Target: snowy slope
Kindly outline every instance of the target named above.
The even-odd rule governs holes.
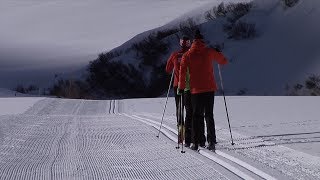
[[[318,21],[320,14],[320,2],[316,0],[301,1],[295,6],[291,8],[285,8],[283,4],[278,0],[272,0],[268,1],[260,0],[254,0],[252,8],[249,13],[239,20],[255,24],[257,36],[252,39],[244,40],[236,40],[228,39],[226,34],[223,30],[223,26],[226,22],[226,18],[219,18],[213,21],[204,22],[204,13],[209,9],[218,4],[216,2],[197,9],[188,13],[183,16],[160,28],[143,33],[129,41],[122,46],[115,49],[115,51],[125,51],[131,44],[140,40],[151,32],[155,32],[172,27],[182,20],[191,17],[198,23],[209,45],[224,44],[223,52],[228,58],[232,62],[223,69],[224,81],[227,93],[236,94],[243,90],[250,95],[286,95],[285,88],[287,84],[291,86],[297,83],[303,83],[306,78],[312,74],[319,75],[319,70],[320,66],[319,61],[320,36],[318,34],[320,27]],[[134,57],[134,53],[128,53],[116,59],[123,59],[124,63],[138,64],[139,60]],[[172,44],[171,51],[179,48],[174,35],[166,39]],[[165,54],[162,59],[164,63],[170,54]]]
[[[320,158],[319,145],[319,114],[317,110],[320,101],[316,98],[302,97],[227,97],[231,118],[232,129],[235,145],[231,147],[229,132],[226,123],[223,98],[216,98],[215,111],[215,117],[217,124],[217,134],[218,142],[215,153],[202,149],[198,152],[186,149],[184,154],[175,148],[176,144],[176,120],[174,114],[174,98],[169,99],[168,107],[160,137],[156,138],[163,108],[165,98],[97,101],[47,98],[39,101],[23,113],[0,116],[0,179],[7,179],[232,179],[319,179]],[[17,103],[17,107],[21,107],[23,98],[7,100]]]
[[[9,89],[0,88],[0,97],[10,97],[14,96],[18,94],[21,95],[21,94],[14,91],[8,90]]]
[[[260,92],[259,95],[267,94],[272,95],[284,95],[284,90],[287,83],[291,85],[298,82],[302,82],[308,76],[314,73],[319,75],[319,65],[318,61],[320,44],[320,36],[317,35],[320,30],[318,19],[320,15],[320,2],[315,0],[306,1],[302,1],[293,8],[284,10],[283,6],[277,1],[255,1],[256,7],[251,14],[242,19],[256,23],[260,37],[248,42],[226,42],[227,47],[225,52],[235,59],[235,63],[231,65],[225,70],[226,80],[230,87],[246,88],[250,91],[255,92]]]
[[[0,22],[1,26],[0,33],[0,87],[13,88],[20,84],[28,85],[33,84],[41,88],[45,88],[53,83],[55,74],[66,79],[72,79],[83,78],[83,73],[88,62],[96,58],[98,53],[104,52],[117,46],[114,50],[126,50],[135,42],[141,40],[153,32],[173,27],[192,16],[197,23],[202,23],[201,28],[207,40],[211,45],[224,42],[225,46],[223,51],[232,62],[223,69],[226,89],[230,94],[235,94],[242,90],[246,90],[247,94],[262,95],[284,95],[286,84],[303,83],[304,79],[311,74],[319,74],[319,38],[318,33],[320,29],[317,22],[319,15],[319,2],[315,0],[302,1],[292,8],[284,8],[279,0],[255,0],[253,9],[242,20],[256,24],[258,35],[255,39],[235,41],[227,39],[225,34],[222,30],[222,26],[225,20],[221,19],[210,22],[205,22],[204,13],[222,1],[152,1],[138,0],[134,2],[130,1],[105,1],[97,0],[88,2],[82,1],[35,1],[31,0],[25,1],[16,1],[2,0],[0,4]],[[135,53],[130,52],[121,57],[122,61],[138,64],[139,60],[134,57]],[[179,48],[173,35],[168,41],[172,44],[170,51]],[[250,0],[229,0],[224,3],[243,1],[247,2]],[[164,54],[161,61],[165,62],[169,54]],[[124,42],[136,34],[140,34],[131,40]],[[153,29],[142,34],[143,31]],[[146,79],[151,78],[146,74]]]
[[[146,0],[136,0],[132,1],[122,0],[94,0],[90,1],[82,0],[45,0],[41,1],[35,0],[0,0],[0,7],[0,87],[12,88],[19,84],[31,84],[32,82],[38,86],[43,87],[52,84],[52,77],[57,73],[62,74],[76,71],[87,64],[91,60],[95,59],[100,52],[113,49],[139,33],[150,29],[158,27],[187,12],[194,8],[210,2],[209,0],[173,0],[169,1],[161,0],[154,1]],[[75,75],[66,74],[65,78],[77,78],[79,73]]]
[[[28,95],[19,93],[14,91],[9,90],[0,88],[0,115],[4,115],[17,114],[24,113],[28,108],[32,107],[35,103],[44,98],[38,97],[30,97],[33,95]]]

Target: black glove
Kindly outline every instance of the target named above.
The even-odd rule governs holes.
[[[212,47],[218,52],[222,52],[219,46],[214,46],[216,47]]]
[[[177,89],[177,95],[182,95],[184,92],[185,91],[181,89]]]

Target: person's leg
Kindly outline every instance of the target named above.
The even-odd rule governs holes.
[[[204,101],[205,113],[205,119],[207,131],[206,137],[207,137],[206,139],[208,143],[210,143],[212,138],[211,139],[212,131],[212,127],[213,111],[213,106],[211,109],[210,98],[211,98],[209,94],[210,93],[205,93],[204,96],[205,98],[204,99],[205,103]]]
[[[183,92],[180,96],[179,94],[180,99],[179,103],[180,102],[178,110],[179,111],[178,126],[179,143],[183,143],[184,138],[185,139],[184,135],[185,137],[185,129],[184,124],[185,126],[184,115],[184,94]]]
[[[194,140],[192,148],[194,150],[198,149],[199,144],[202,143],[201,140],[201,136],[203,133],[203,129],[202,124],[204,124],[200,122],[203,122],[203,106],[201,102],[201,94],[192,94],[191,96],[191,100],[193,111],[192,116],[192,120],[193,142]]]
[[[205,111],[205,99],[206,101],[204,94],[205,93],[200,93],[199,96],[199,103],[198,103],[201,108],[201,120],[199,120],[199,125],[200,137],[199,135],[200,141],[200,146],[204,147],[205,145],[206,140],[205,131],[204,113]],[[200,118],[200,113],[199,116]]]
[[[181,106],[180,104],[180,109],[181,107],[180,112],[180,123],[181,125],[185,125],[185,122],[184,115],[185,117],[184,113],[185,103],[184,94],[186,93],[184,93],[180,95],[180,100],[182,104]]]
[[[180,114],[179,111],[180,97],[181,96],[177,95],[177,87],[174,87],[174,94],[175,98],[176,110],[177,126],[178,126],[179,122],[179,118]]]
[[[191,95],[192,111],[192,135],[193,143],[194,149],[196,149],[198,148],[199,140],[199,136],[198,138],[199,134],[198,119],[197,115],[199,110],[198,109],[198,101],[197,103],[198,99],[197,94],[193,94]]]
[[[210,145],[214,145],[216,142],[215,124],[213,115],[214,99],[214,92],[209,92],[205,94],[205,117],[207,125],[207,138],[210,148]]]
[[[186,111],[185,124],[185,140],[186,146],[190,146],[191,141],[192,142],[191,138],[192,130],[192,110],[191,95],[190,91],[186,91],[184,94],[184,102]]]

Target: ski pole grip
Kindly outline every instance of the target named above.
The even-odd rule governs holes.
[[[221,71],[220,65],[218,63],[218,67],[220,80],[222,90],[224,91],[223,82]]]

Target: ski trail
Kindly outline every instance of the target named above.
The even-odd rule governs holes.
[[[219,164],[238,176],[243,179],[253,180],[254,178],[248,175],[237,168],[222,160],[216,157],[211,155],[212,154],[202,150],[200,153],[201,154]],[[122,114],[128,117],[142,122],[152,126],[157,130],[161,123],[144,118],[141,118],[135,115],[131,116],[127,114],[124,113]],[[161,132],[165,135],[170,139],[175,142],[177,142],[177,138],[171,135],[166,131],[162,129]],[[164,124],[162,124],[164,128],[166,128],[170,131],[176,134],[177,136],[177,130],[174,130],[171,128],[168,129],[166,125]],[[268,175],[267,177],[272,179],[276,179]],[[261,171],[259,170],[261,173],[259,174],[263,174],[263,172]],[[251,172],[255,173],[254,171]],[[240,161],[239,159],[238,161]],[[263,177],[265,177],[264,175]]]
[[[217,131],[217,136],[218,140],[223,141],[218,143],[217,148],[222,150],[224,149],[232,152],[243,157],[250,159],[278,172],[292,179],[320,179],[320,173],[318,169],[320,169],[320,158],[313,156],[300,152],[294,150],[277,144],[272,141],[266,141],[262,138],[257,138],[253,139],[249,137],[240,134],[236,132],[233,132],[235,144],[234,146],[230,146],[230,135],[229,130],[216,127]],[[142,116],[148,118],[152,118],[153,120],[160,121],[159,117],[152,114],[146,113],[140,113],[139,117]],[[174,125],[175,120],[172,118],[165,118],[163,122],[170,124],[170,126]]]
[[[69,100],[49,98],[38,102],[24,114],[8,116],[1,116],[1,123],[5,123],[7,128],[4,134],[3,141],[0,145],[0,179],[30,180],[37,179],[89,179],[203,179],[240,179],[198,154],[182,154],[174,148],[174,143],[159,139],[154,136],[154,129],[142,123],[117,114],[121,109],[121,102],[113,101],[112,113],[108,114],[109,101]]]

